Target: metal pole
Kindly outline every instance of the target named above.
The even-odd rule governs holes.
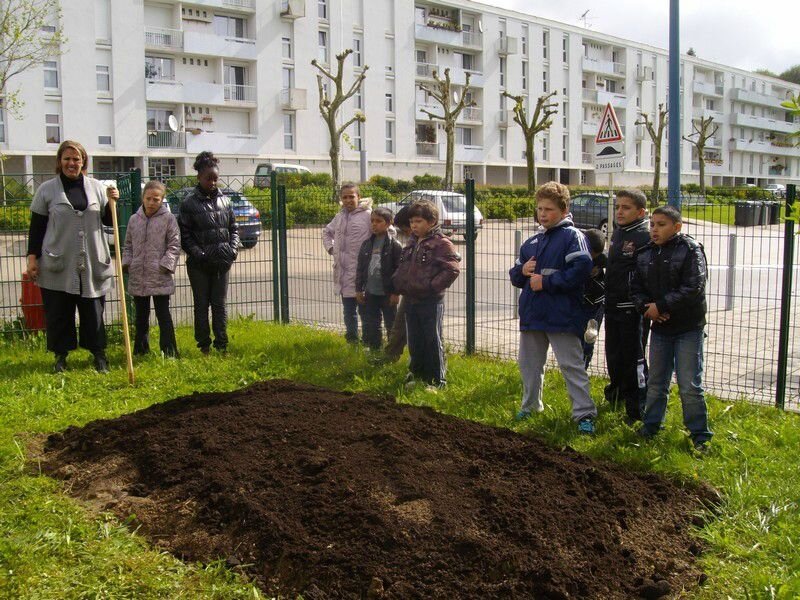
[[[680,152],[681,136],[680,71],[680,58],[679,35],[680,28],[679,17],[679,0],[670,0],[669,51],[669,86],[668,109],[668,203],[680,211],[680,188],[681,158]],[[657,194],[659,190],[653,190]]]
[[[613,173],[609,173],[609,193],[607,211],[607,245],[610,249],[611,237],[613,232],[614,212],[614,192]]]
[[[360,183],[367,183],[369,176],[368,171],[368,167],[367,150],[360,150]]]
[[[475,182],[472,178],[466,180],[466,252],[467,256],[466,273],[467,278],[466,285],[466,354],[474,354],[476,345],[476,309],[475,305],[476,299],[476,274],[475,257],[476,233],[474,216],[475,198]]]
[[[271,212],[272,275],[273,321],[280,322],[280,293],[279,278],[280,274],[279,261],[279,251],[278,234],[279,230],[278,221],[278,215],[277,180],[276,171],[271,171],[270,176]]]
[[[279,219],[280,249],[280,288],[281,322],[285,323],[289,323],[288,265],[287,250],[287,230],[286,207],[286,188],[282,184],[278,189],[278,211]]]
[[[512,318],[517,318],[518,314],[519,298],[521,294],[521,289],[513,286],[512,287],[514,299],[514,303],[512,307]],[[519,253],[522,243],[522,230],[514,230],[514,247],[516,251],[515,259],[519,257]]]
[[[787,186],[784,237],[783,268],[783,276],[782,280],[779,337],[778,370],[776,390],[776,407],[784,410],[786,390],[789,343],[790,331],[789,333],[790,320],[794,249],[794,220],[793,209],[796,196],[796,187],[793,183]]]
[[[728,263],[726,287],[725,308],[726,311],[733,310],[735,303],[736,279],[736,260],[737,238],[737,234],[729,234],[728,255]]]

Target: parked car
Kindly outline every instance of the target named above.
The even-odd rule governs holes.
[[[608,228],[607,226],[608,218],[608,194],[594,192],[578,193],[570,199],[570,208],[575,226],[581,229],[599,229],[606,236]]]
[[[270,174],[273,170],[277,174],[295,174],[310,173],[310,169],[298,164],[274,163],[261,163],[257,165],[254,178],[254,187],[262,189],[271,187]]]
[[[774,196],[780,198],[784,198],[786,194],[786,187],[782,184],[775,183],[771,184],[767,184],[763,189],[769,192]]]
[[[394,202],[381,205],[392,210],[395,214],[402,208],[418,200],[425,200],[435,203],[440,213],[439,223],[445,235],[459,234],[466,239],[466,197],[462,194],[448,191],[430,190],[417,190],[411,192],[398,202]],[[483,217],[477,206],[474,208],[475,238],[478,234],[478,230],[482,228]]]

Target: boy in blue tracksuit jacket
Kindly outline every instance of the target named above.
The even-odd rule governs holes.
[[[544,230],[525,241],[520,249],[519,257],[509,272],[511,283],[522,290],[519,301],[520,339],[518,362],[523,382],[523,396],[521,408],[517,415],[518,420],[528,418],[533,411],[543,411],[542,394],[543,374],[549,346],[552,346],[567,387],[572,406],[572,416],[581,433],[594,434],[594,419],[597,413],[589,391],[589,380],[584,365],[582,342],[586,321],[582,304],[584,286],[590,276],[593,262],[584,236],[573,224],[569,216],[569,190],[562,184],[550,182],[541,187],[536,194],[538,220]]]

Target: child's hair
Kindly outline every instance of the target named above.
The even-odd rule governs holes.
[[[149,180],[145,185],[142,191],[142,196],[144,196],[149,189],[155,189],[159,191],[163,199],[166,193],[166,186],[161,182],[157,180]]]
[[[359,186],[356,184],[352,182],[346,182],[340,186],[340,196],[345,189],[352,189],[360,198],[360,193]]]
[[[605,250],[606,237],[599,229],[590,229],[584,232],[588,245],[589,249],[591,253],[601,253]]]
[[[416,217],[420,217],[431,223],[438,223],[439,217],[439,211],[435,204],[426,200],[416,200],[409,206],[408,215],[409,223],[411,218]]]
[[[218,166],[219,160],[211,151],[203,151],[197,155],[193,168],[199,173],[208,168],[214,168]]]
[[[632,201],[637,209],[645,209],[647,204],[647,199],[645,195],[641,190],[635,189],[623,189],[616,192],[616,198],[626,198]]]
[[[541,200],[547,200],[551,201],[558,206],[561,211],[567,211],[570,203],[570,195],[569,190],[565,185],[552,181],[543,185],[537,190],[535,195],[537,202]]]
[[[653,215],[660,214],[665,216],[674,223],[682,223],[682,217],[680,212],[675,208],[666,204],[665,206],[661,206],[654,209],[652,213]]]
[[[387,224],[391,225],[393,221],[394,216],[392,211],[388,208],[379,206],[372,210],[372,215],[377,216],[384,220]]]
[[[410,228],[409,207],[408,205],[401,208],[394,217],[394,222],[395,226],[402,230]]]

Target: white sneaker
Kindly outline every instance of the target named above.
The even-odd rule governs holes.
[[[584,341],[589,344],[594,344],[598,336],[598,322],[594,319],[590,319],[587,324],[587,326],[584,335]]]

